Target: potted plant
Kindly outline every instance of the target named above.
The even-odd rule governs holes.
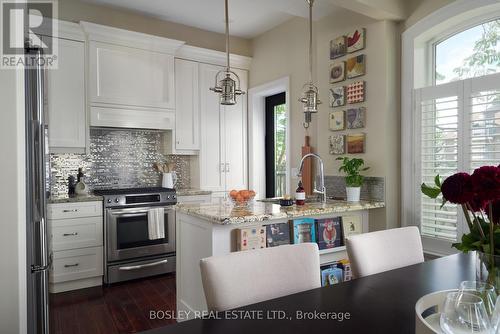
[[[364,181],[364,176],[360,174],[361,171],[365,171],[369,169],[369,167],[364,167],[364,160],[359,158],[338,157],[336,160],[340,160],[343,162],[339,168],[339,172],[344,172],[346,175],[345,179],[346,185],[347,201],[352,202],[358,202],[360,199],[360,189]]]
[[[431,198],[436,198],[442,193],[442,203],[441,208],[448,202],[459,205],[462,209],[470,232],[463,235],[460,242],[455,243],[451,246],[463,252],[476,251],[476,272],[478,280],[486,281],[496,287],[497,291],[500,291],[500,166],[483,166],[475,170],[471,175],[461,172],[447,177],[442,183],[439,174],[434,178],[435,185],[431,186],[422,183],[421,192]]]

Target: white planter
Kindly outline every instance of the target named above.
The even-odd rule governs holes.
[[[361,187],[346,187],[347,199],[348,202],[359,202],[360,198],[360,191]]]

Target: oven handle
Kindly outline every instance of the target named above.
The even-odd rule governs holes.
[[[167,263],[168,261],[169,260],[166,259],[162,260],[155,262],[142,265],[130,266],[119,267],[118,270],[126,271],[142,269],[143,268],[151,267]]]
[[[141,209],[135,208],[115,209],[109,208],[107,209],[110,214],[116,216],[114,215],[129,216],[138,216],[142,215],[147,214],[149,210],[155,208],[159,208],[157,207],[149,207],[145,208],[139,208]],[[174,210],[174,208],[170,206],[166,206],[168,207],[163,207],[165,212],[175,211]]]

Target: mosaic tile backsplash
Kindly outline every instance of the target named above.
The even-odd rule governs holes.
[[[385,201],[385,179],[382,177],[365,177],[365,181],[361,188],[360,193],[360,198],[363,200],[368,200]],[[329,197],[346,198],[346,189],[345,177],[341,176],[325,176],[325,186],[327,190],[327,196]]]
[[[190,188],[190,164],[189,157],[176,155],[164,155],[164,132],[150,130],[90,128],[90,154],[50,154],[50,190],[52,196],[67,195],[67,179],[70,174],[76,176],[79,167],[83,168],[85,176],[85,182],[92,189],[161,186],[161,173],[156,172],[152,166],[154,162],[171,162],[175,165],[174,169],[178,176],[176,188]]]

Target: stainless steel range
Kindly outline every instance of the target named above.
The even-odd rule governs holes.
[[[93,193],[104,197],[105,272],[104,277],[104,283],[112,283],[175,271],[175,212],[173,206],[177,202],[175,189],[166,188],[131,188],[123,189],[97,190]]]

